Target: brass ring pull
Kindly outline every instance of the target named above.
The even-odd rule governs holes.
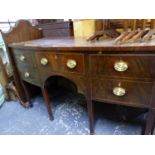
[[[117,96],[124,96],[126,94],[126,90],[123,88],[119,86],[117,88],[116,86],[113,90],[113,94]]]
[[[66,64],[68,68],[73,69],[77,66],[77,62],[75,60],[71,59],[69,59]]]
[[[114,69],[119,72],[123,72],[127,70],[128,68],[128,64],[125,62],[121,60],[121,61],[115,63],[114,65]]]
[[[45,66],[46,65],[48,64],[48,59],[44,58],[41,59],[41,64]]]
[[[29,72],[25,72],[24,77],[25,75],[25,78],[31,77],[30,76]]]
[[[20,56],[20,61],[24,61],[25,60],[25,56],[23,55]]]

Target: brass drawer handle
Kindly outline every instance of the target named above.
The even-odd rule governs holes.
[[[25,75],[25,78],[31,77],[30,76],[29,72],[25,72],[24,77]]]
[[[25,60],[25,56],[23,55],[21,55],[19,59],[21,60],[19,61],[24,61]]]
[[[76,61],[72,59],[68,59],[67,63],[66,64],[68,68],[73,69],[77,66],[77,62]]]
[[[126,90],[123,88],[119,86],[117,88],[116,86],[113,90],[113,94],[117,96],[124,96],[126,94]]]
[[[114,69],[119,72],[123,72],[127,70],[128,68],[128,64],[127,63],[123,61],[118,61],[120,62],[116,62],[114,65]]]
[[[41,59],[41,64],[45,66],[48,64],[48,59],[44,58]]]

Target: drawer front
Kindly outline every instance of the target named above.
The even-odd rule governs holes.
[[[118,55],[120,56],[114,55],[92,55],[90,59],[91,59],[90,63],[91,67],[91,72],[93,75],[97,75],[113,77],[117,77],[138,78],[155,78],[155,68],[154,70],[155,62],[155,56],[134,55],[127,55],[129,56],[123,55]]]
[[[27,81],[28,82],[33,84],[38,85],[40,86],[41,82],[38,70],[36,69],[38,68],[24,68],[21,70],[20,68],[19,71],[21,76],[23,80]]]
[[[38,66],[42,73],[47,74],[45,73],[49,73],[53,71],[57,71],[59,66],[58,67],[59,63],[58,60],[59,62],[58,56],[57,54],[52,52],[53,53],[49,52],[36,52],[36,58]]]
[[[152,85],[154,84],[151,82],[139,82],[135,81],[119,80],[102,79],[98,78],[99,79],[93,78],[92,79],[92,95],[93,99],[110,102],[112,103],[116,103],[125,105],[140,106],[148,107],[151,97]]]
[[[19,68],[22,68],[26,66],[35,67],[36,67],[35,57],[34,56],[34,52],[28,51],[23,51],[25,52],[20,51],[16,50],[18,51],[14,51],[14,56],[16,61],[16,65],[17,64]]]
[[[61,53],[57,54],[53,52],[39,52],[35,54],[37,55],[36,56],[37,62],[42,74],[47,75],[51,74],[53,72],[64,73],[62,72],[69,73],[76,73],[83,74],[84,72],[84,55],[80,54],[68,54],[64,53],[64,54]]]
[[[61,65],[60,66],[62,72],[73,73],[75,73],[84,74],[85,72],[84,55],[82,54],[60,54]]]

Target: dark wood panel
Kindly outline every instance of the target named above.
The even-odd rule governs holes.
[[[125,105],[134,106],[149,107],[151,97],[152,87],[153,83],[149,82],[128,81],[126,80],[116,80],[106,79],[92,78],[92,98],[95,100],[99,100],[112,103]],[[120,84],[120,87],[126,90],[126,94],[123,96],[117,96],[113,94],[113,90],[114,88],[119,86]]]
[[[43,29],[42,30],[44,38],[45,37],[56,37],[69,36],[73,36],[73,23],[70,21],[63,22],[65,21],[61,22],[51,23],[41,24],[36,27]]]
[[[72,31],[68,29],[56,29],[54,30],[50,29],[48,30],[43,30],[43,35],[46,37],[61,37],[59,36],[63,37],[68,36],[72,36],[73,35],[73,31]]]
[[[138,55],[120,55],[116,54],[118,55],[92,55],[91,58],[91,73],[94,75],[100,75],[104,76],[113,77],[126,78],[124,77],[131,78],[155,78],[155,68],[154,70],[155,62],[155,55],[149,55],[151,56],[136,54]],[[115,63],[119,62],[122,61],[127,64],[128,67],[126,71],[122,71],[122,72],[115,70],[114,67]]]
[[[41,28],[44,30],[49,29],[58,29],[71,28],[73,27],[73,23],[71,22],[66,21],[65,23],[64,21],[62,22],[48,23],[44,24],[40,24],[36,27]]]

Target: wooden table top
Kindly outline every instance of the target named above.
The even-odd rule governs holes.
[[[35,49],[54,50],[59,50],[76,51],[74,50],[81,51],[155,51],[155,38],[154,38],[150,41],[147,42],[131,43],[116,44],[111,38],[111,40],[107,39],[99,41],[95,41],[89,42],[91,41],[86,41],[86,38],[64,38],[60,37],[62,38],[43,38],[35,40],[28,41],[17,43],[15,43],[9,44],[9,47],[27,49]]]

